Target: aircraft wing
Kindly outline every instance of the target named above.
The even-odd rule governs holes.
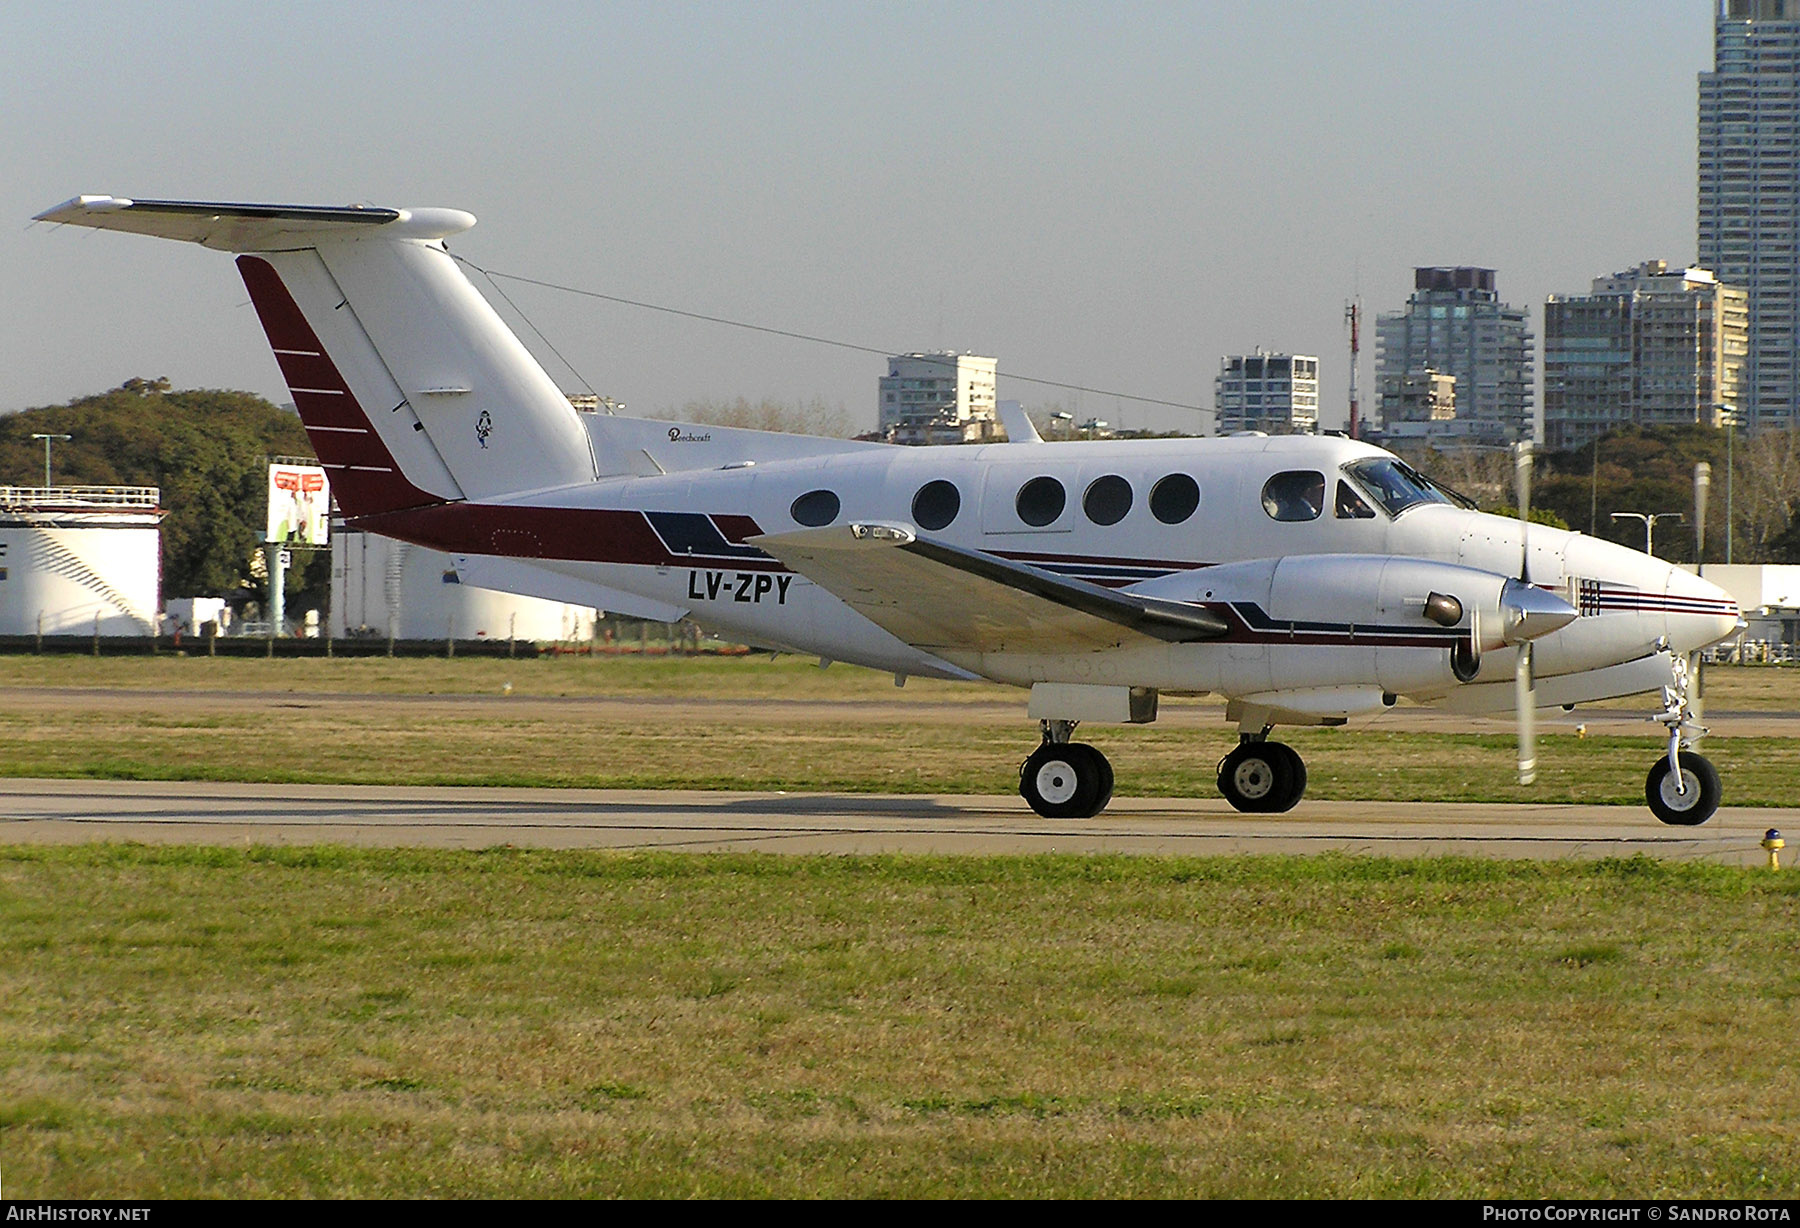
[[[919,537],[909,525],[862,523],[752,537],[746,540],[836,596],[902,641],[930,652],[1060,652],[1096,649],[1139,641],[1193,642],[1225,635],[1228,625],[1214,613],[1182,602],[1118,592],[979,551]]]

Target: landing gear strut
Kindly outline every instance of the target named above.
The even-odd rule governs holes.
[[[1105,756],[1093,746],[1070,741],[1076,721],[1045,720],[1041,722],[1043,742],[1023,763],[1020,774],[1020,794],[1036,812],[1047,818],[1088,818],[1100,812],[1112,798],[1114,771]]]
[[[1223,758],[1218,769],[1218,788],[1227,801],[1241,813],[1280,813],[1291,809],[1303,795],[1307,781],[1306,769],[1299,755],[1285,744],[1266,740],[1271,727],[1265,726],[1258,734],[1242,733],[1238,746]]]
[[[1694,682],[1687,659],[1679,656],[1674,659],[1675,686],[1663,687],[1664,711],[1653,719],[1667,728],[1668,753],[1653,764],[1646,779],[1646,798],[1651,811],[1666,825],[1695,826],[1708,821],[1721,801],[1721,785],[1717,771],[1708,760],[1691,750],[1692,741],[1706,733],[1695,717],[1692,701]]]

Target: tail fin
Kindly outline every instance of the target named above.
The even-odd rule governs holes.
[[[84,195],[37,216],[41,220],[179,239],[238,253],[241,273],[318,455],[331,472],[340,509],[352,517],[460,499],[481,500],[593,480],[597,472],[589,436],[567,399],[456,266],[442,240],[475,224],[472,215],[450,209],[406,210],[156,201]]]

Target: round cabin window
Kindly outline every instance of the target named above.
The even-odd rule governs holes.
[[[1097,525],[1107,526],[1116,524],[1126,516],[1132,506],[1133,494],[1130,484],[1122,477],[1115,475],[1107,475],[1097,479],[1088,486],[1083,499],[1083,508],[1088,518]]]
[[[1163,523],[1172,525],[1182,523],[1192,516],[1198,507],[1200,498],[1199,487],[1192,477],[1182,472],[1164,476],[1153,486],[1149,499],[1149,506],[1156,519]]]
[[[802,495],[794,501],[791,510],[792,518],[801,525],[811,527],[821,527],[831,524],[838,516],[840,509],[840,499],[834,492],[827,490],[815,490]]]
[[[933,531],[944,529],[954,521],[960,510],[960,493],[954,484],[946,480],[934,480],[920,488],[912,502],[913,521],[921,528]]]
[[[1041,476],[1032,479],[1021,487],[1016,498],[1016,506],[1019,517],[1025,524],[1035,527],[1050,526],[1062,513],[1066,504],[1066,493],[1061,483],[1052,477]]]

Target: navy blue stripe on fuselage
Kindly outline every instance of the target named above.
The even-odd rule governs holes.
[[[1468,632],[1454,627],[1420,626],[1399,626],[1301,620],[1278,620],[1271,617],[1256,602],[1230,602],[1223,607],[1236,617],[1238,625],[1225,639],[1232,642],[1277,642],[1309,644],[1359,642],[1408,647],[1449,647],[1468,636]]]
[[[688,558],[709,558],[768,561],[768,556],[756,547],[729,542],[709,514],[685,512],[647,512],[643,514],[670,554],[678,561]]]

